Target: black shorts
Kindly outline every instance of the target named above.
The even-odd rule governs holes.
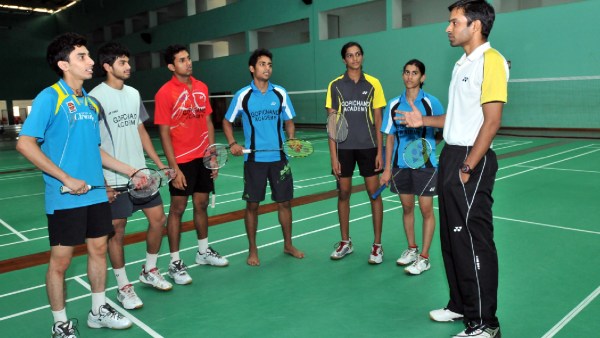
[[[341,177],[352,177],[356,164],[358,163],[360,175],[363,177],[370,177],[381,173],[383,171],[375,171],[375,162],[377,154],[377,148],[371,148],[369,149],[338,149],[338,160],[341,166]]]
[[[112,203],[110,203],[111,211],[112,215],[112,219],[125,219],[131,216],[136,211],[150,208],[163,204],[162,199],[159,193],[155,195],[152,199],[144,203],[136,203],[137,201],[131,199],[129,193],[125,192],[126,193],[120,193]]]
[[[410,194],[420,196],[436,196],[437,192],[436,188],[437,182],[437,168],[422,168],[418,169],[402,168],[392,168],[392,177],[390,190],[394,193],[399,194]]]
[[[214,189],[214,183],[211,177],[211,171],[204,166],[202,158],[198,158],[186,163],[178,164],[179,168],[186,179],[187,186],[185,190],[180,190],[172,186],[172,180],[169,185],[169,191],[171,196],[189,196],[195,193],[211,193]]]
[[[267,179],[271,189],[271,199],[277,203],[289,201],[293,198],[293,180],[291,168],[286,160],[282,161],[270,162],[244,162],[244,190],[242,198],[248,202],[260,202],[265,199]]]
[[[66,246],[73,246],[85,243],[86,238],[99,238],[110,234],[115,231],[112,224],[110,207],[108,202],[104,202],[87,206],[70,209],[55,210],[54,214],[47,214],[50,246],[55,246],[59,245]]]

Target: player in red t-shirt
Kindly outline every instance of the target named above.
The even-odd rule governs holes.
[[[196,263],[202,265],[227,266],[229,261],[208,246],[208,219],[207,210],[209,194],[213,189],[218,172],[209,170],[204,167],[202,158],[206,147],[214,142],[214,129],[211,118],[212,109],[210,105],[207,86],[192,76],[192,64],[187,47],[180,45],[167,46],[164,57],[168,68],[173,74],[172,79],[163,85],[155,96],[155,124],[159,125],[161,142],[170,167],[177,171],[177,176],[170,184],[171,203],[167,223],[171,260],[169,267],[169,274],[176,284],[188,284],[192,282],[185,265],[179,255],[181,219],[187,205],[188,197],[192,194],[193,208],[193,218],[198,240],[198,251],[196,255]]]

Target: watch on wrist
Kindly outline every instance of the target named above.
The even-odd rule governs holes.
[[[472,174],[473,170],[468,164],[464,163],[463,163],[460,169],[462,173],[471,174]]]

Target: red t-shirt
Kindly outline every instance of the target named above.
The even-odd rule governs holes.
[[[206,121],[206,117],[212,113],[212,110],[209,99],[207,86],[202,82],[190,76],[192,83],[192,90],[186,85],[173,76],[173,78],[162,86],[155,96],[155,112],[154,121],[156,125],[169,125],[172,144],[177,163],[185,163],[203,157],[204,152],[209,144],[208,133]]]

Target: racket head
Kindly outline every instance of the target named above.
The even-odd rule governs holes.
[[[215,170],[221,168],[227,164],[228,158],[228,146],[221,144],[213,144],[205,149],[203,158],[203,162],[204,166],[208,169]]]
[[[327,120],[327,131],[329,138],[337,143],[340,143],[345,141],[348,135],[348,123],[343,114],[339,113],[329,113]]]
[[[130,197],[139,200],[145,200],[151,198],[158,193],[160,187],[162,182],[162,174],[157,170],[149,168],[142,168],[135,172],[130,179],[127,186]]]
[[[424,138],[418,138],[418,139],[411,141],[406,147],[403,153],[403,157],[404,161],[409,168],[416,169],[421,168],[424,164],[428,162],[433,151],[431,144]]]
[[[166,167],[158,169],[159,176],[160,174],[161,180],[160,187],[166,186],[171,180],[175,178],[176,174],[175,170],[169,167]]]
[[[313,145],[309,141],[298,139],[289,139],[284,143],[283,148],[284,152],[289,156],[295,158],[299,158],[306,157],[312,154],[314,151]]]

